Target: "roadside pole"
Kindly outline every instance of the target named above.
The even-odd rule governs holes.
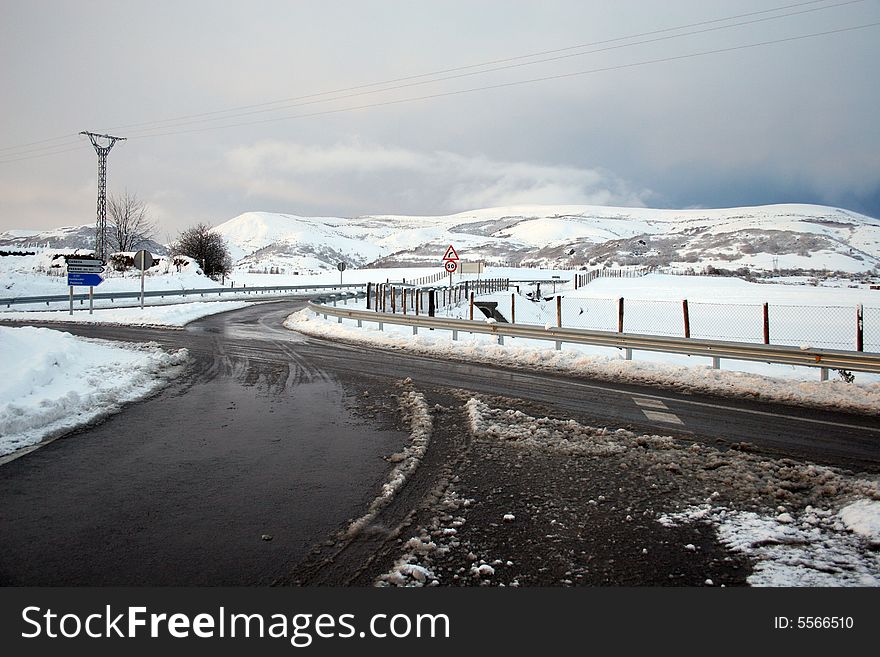
[[[93,313],[93,292],[94,286],[89,286],[89,314],[92,315]]]
[[[69,313],[72,317],[73,313],[73,285],[69,286],[69,302],[70,306]]]
[[[154,260],[151,254],[145,250],[139,250],[134,257],[134,264],[141,271],[140,284],[140,309],[143,310],[144,306],[144,291],[145,271],[154,265]]]
[[[340,273],[340,290],[341,290],[343,283],[343,273],[347,267],[345,262],[340,262],[337,264],[337,268]]]

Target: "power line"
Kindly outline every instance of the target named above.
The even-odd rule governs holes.
[[[200,128],[151,134],[131,138],[137,139],[195,133],[223,129],[320,116],[440,98],[556,80],[633,68],[743,50],[860,30],[880,26],[880,22],[866,24],[837,29],[723,48],[697,52],[593,69],[484,86],[379,102],[309,113]]]
[[[511,87],[614,71],[732,52],[838,34],[880,26],[880,22],[859,25],[837,29],[722,48],[605,67],[484,86],[379,102],[302,114],[271,118],[213,126],[135,136],[132,140],[187,134],[291,120],[301,119],[373,108],[421,101]],[[0,160],[0,164],[11,162],[16,160]],[[31,156],[22,160],[41,156]]]
[[[75,133],[66,135],[30,142],[13,146],[0,147],[0,151],[15,150],[32,146],[63,140],[69,140],[69,139],[77,136]],[[48,146],[44,148],[49,148],[61,146],[61,144],[57,144],[54,146]],[[36,151],[40,149],[32,149]]]
[[[158,129],[165,129],[178,126],[176,122],[210,116],[226,115],[213,120],[227,120],[244,114],[239,114],[244,110],[249,110],[344,93],[430,77],[501,64],[584,48],[597,46],[696,27],[823,3],[829,0],[809,0],[768,9],[734,15],[598,41],[500,59],[493,60],[377,82],[290,98],[208,112],[112,127],[114,130],[154,125]],[[0,152],[20,149],[68,139],[74,135],[67,134],[57,137],[11,146],[0,147]],[[31,149],[20,152],[6,154],[17,158],[1,161],[6,162],[18,161],[31,158],[19,157],[42,149]],[[851,0],[837,5],[821,7],[809,11],[833,8],[848,4],[854,4],[865,0]],[[71,145],[76,142],[68,142],[42,147],[45,150]],[[37,157],[56,154],[69,151],[47,152]],[[292,108],[287,106],[262,111],[275,111]],[[340,100],[349,96],[341,96],[330,100]],[[374,92],[387,91],[392,89],[385,89]]]
[[[169,123],[201,117],[232,113],[315,98],[319,97],[357,91],[378,86],[382,86],[477,68],[559,53],[584,48],[597,46],[674,31],[692,28],[742,18],[827,2],[829,0],[809,0],[809,1],[786,5],[774,8],[703,21],[619,37],[521,55],[439,70],[431,72],[395,78],[383,81],[375,82],[256,104],[238,106],[222,110],[186,115],[159,120],[117,126],[112,129],[130,129],[162,123]],[[817,9],[831,8],[847,4],[854,4],[865,0],[853,0],[829,7],[821,7]]]
[[[478,71],[473,71],[427,80],[416,81],[376,90],[364,91],[337,96],[330,98],[314,99],[272,108],[255,109],[221,117],[197,119],[175,122],[153,128],[146,128],[134,131],[135,136],[149,136],[152,130],[165,130],[203,123],[222,121],[247,116],[290,109],[369,95],[469,77],[556,61],[571,58],[653,43],[764,22],[827,9],[835,8],[864,1],[865,0],[848,0],[835,5],[804,10],[776,16],[761,18],[723,26],[719,26],[698,30],[596,49],[583,52],[571,53],[533,61],[505,65]]]

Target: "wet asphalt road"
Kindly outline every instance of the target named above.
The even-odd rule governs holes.
[[[538,403],[581,422],[675,436],[716,445],[749,442],[765,452],[873,472],[880,471],[880,423],[877,418],[745,401],[726,400],[459,363],[452,363],[305,338],[282,327],[280,322],[303,302],[285,302],[255,306],[201,320],[180,331],[125,327],[64,326],[75,334],[130,341],[153,340],[172,348],[187,347],[193,359],[187,372],[161,393],[95,425],[66,436],[0,467],[0,585],[267,584],[283,579],[317,545],[364,511],[391,467],[382,457],[401,449],[407,438],[394,405],[395,383],[409,376],[428,398],[455,388]],[[364,390],[374,402],[365,410]]]
[[[212,318],[185,332],[171,331],[168,341],[189,346],[194,362],[186,375],[157,396],[132,405],[98,425],[71,434],[0,467],[0,583],[7,585],[269,584],[283,574],[317,542],[364,509],[384,479],[389,466],[381,457],[399,449],[407,436],[401,432],[373,429],[374,421],[356,416],[353,397],[338,381],[296,356],[297,334],[281,333],[282,340],[266,340],[255,350],[241,336],[258,327],[264,308],[254,305],[234,317]]]

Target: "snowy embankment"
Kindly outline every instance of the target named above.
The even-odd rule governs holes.
[[[355,536],[369,526],[377,516],[394,498],[397,493],[411,477],[419,466],[430,441],[433,423],[424,396],[412,390],[408,390],[401,395],[400,401],[402,410],[409,420],[411,428],[411,443],[402,451],[392,455],[387,459],[395,464],[379,494],[370,505],[366,514],[351,523],[345,534],[349,537]],[[413,382],[407,378],[402,384],[407,387]]]
[[[839,381],[811,382],[786,380],[757,374],[711,369],[709,365],[685,366],[591,355],[573,349],[555,350],[552,346],[530,345],[496,344],[492,335],[459,335],[459,340],[452,341],[447,331],[424,331],[417,335],[406,333],[411,329],[379,331],[373,324],[357,328],[352,322],[340,324],[334,319],[325,319],[308,310],[302,310],[289,316],[285,323],[287,328],[309,335],[354,343],[412,352],[440,358],[470,363],[476,362],[608,381],[660,386],[669,389],[830,408],[874,415],[880,414],[880,383],[858,384]]]
[[[119,410],[122,404],[142,398],[154,392],[179,371],[188,358],[186,349],[169,354],[154,343],[138,344],[123,344],[82,338],[49,329],[28,327],[14,328],[0,327],[0,362],[3,366],[0,381],[0,456],[34,445],[53,436]]]
[[[52,322],[138,326],[179,327],[206,316],[238,309],[245,307],[250,303],[243,301],[219,301],[215,302],[196,302],[155,306],[103,309],[96,309],[93,314],[79,310],[70,315],[68,311],[54,311],[7,313],[0,315],[3,320],[26,322]]]

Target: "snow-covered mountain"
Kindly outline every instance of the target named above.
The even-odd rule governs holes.
[[[25,230],[12,230],[0,233],[0,250],[7,249],[26,250],[30,248],[46,247],[56,249],[93,249],[95,245],[96,230],[94,224],[63,227],[45,231]],[[159,255],[167,255],[167,247],[152,240],[146,240],[141,247]]]
[[[669,210],[588,206],[516,206],[478,210],[447,216],[408,216],[374,215],[348,219],[251,212],[236,217],[214,228],[228,240],[237,267],[259,271],[276,267],[289,271],[327,269],[344,260],[349,266],[438,266],[449,243],[454,245],[463,261],[485,260],[488,264],[531,265],[569,267],[608,265],[712,266],[734,269],[744,266],[759,269],[821,269],[858,272],[880,267],[880,220],[837,208],[812,205],[776,205],[725,209]]]
[[[483,260],[488,264],[523,265],[562,268],[609,265],[652,265],[702,268],[711,265],[718,268],[793,269],[863,272],[880,267],[880,220],[834,207],[792,204],[722,209],[679,210],[590,206],[515,206],[477,210],[446,216],[369,215],[354,218],[309,217],[261,212],[244,213],[213,228],[227,240],[236,269],[243,271],[313,272],[332,269],[342,260],[350,267],[441,266],[443,254],[452,243],[463,261]],[[10,231],[0,234],[0,250],[32,247],[91,248],[94,243],[94,227],[90,225],[45,231]],[[166,248],[154,243],[148,247],[155,253],[164,253]]]

